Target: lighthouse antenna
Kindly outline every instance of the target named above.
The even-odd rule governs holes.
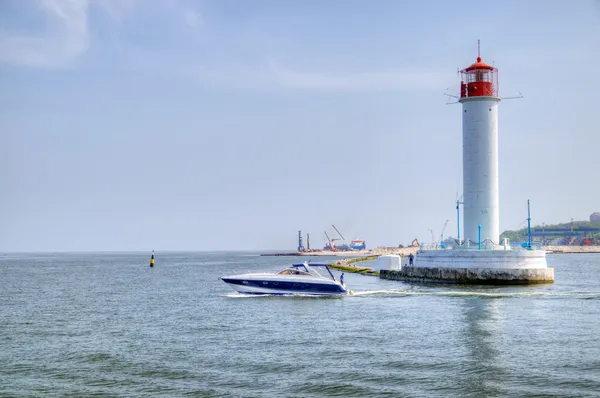
[[[458,95],[454,94],[451,93],[449,87],[444,93],[443,95],[446,96],[459,99],[460,97]]]
[[[504,100],[515,99],[519,99],[524,97],[522,93],[520,91],[519,94],[520,95],[508,97],[501,97],[503,101]]]
[[[478,53],[478,57],[480,57],[480,41],[478,38],[477,45]]]

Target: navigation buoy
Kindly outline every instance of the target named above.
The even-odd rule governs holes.
[[[153,249],[152,254],[150,261],[150,267],[153,268],[154,266],[154,261],[155,263],[154,256],[154,251]]]

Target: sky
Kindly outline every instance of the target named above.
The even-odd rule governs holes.
[[[57,0],[2,0],[0,10],[0,251],[240,250],[290,250],[296,248],[298,231],[311,234],[311,247],[321,247],[334,224],[347,239],[365,238],[368,247],[406,245],[416,238],[424,243],[441,234],[445,223],[444,237],[457,235],[455,201],[462,193],[461,106],[443,94],[459,92],[458,70],[475,62],[479,39],[483,61],[498,67],[500,96],[523,98],[503,100],[499,105],[500,231],[526,226],[527,200],[531,199],[533,224],[585,220],[600,207],[600,131],[597,106],[600,87],[600,2],[596,0],[559,1],[547,0],[486,2],[477,4],[440,1],[332,0],[328,1]]]

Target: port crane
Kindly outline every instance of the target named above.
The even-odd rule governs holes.
[[[298,252],[304,252],[305,250],[305,248],[303,244],[302,233],[300,229],[298,232]]]
[[[325,230],[324,232],[327,239],[327,244],[330,248],[333,251],[337,251],[334,241],[336,240],[340,240],[338,238],[330,239],[330,238]]]
[[[447,225],[449,221],[450,220],[446,220],[443,227],[441,231],[440,238],[440,245],[443,245],[443,235]]]
[[[461,244],[460,231],[460,211],[459,206],[462,204],[464,204],[463,199],[464,195],[460,195],[462,196],[460,198],[456,200],[457,222],[457,238],[459,246]],[[458,198],[458,193],[457,196]]]
[[[335,225],[332,224],[332,226],[338,234],[339,235],[341,239],[348,248],[349,246],[347,242],[340,232],[339,231],[335,226]]]

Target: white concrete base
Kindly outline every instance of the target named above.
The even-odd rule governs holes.
[[[545,250],[481,250],[471,249],[469,250],[429,250],[419,251],[416,256],[414,266],[418,268],[422,267],[429,268],[483,268],[506,269],[547,269],[546,254]]]
[[[554,283],[554,269],[547,267],[545,250],[475,250],[471,249],[459,250],[423,250],[418,252],[416,256],[414,266],[403,266],[400,270],[384,269],[380,270],[380,278],[407,281],[470,284],[495,284],[500,285],[519,284]]]
[[[398,255],[383,255],[378,257],[373,268],[374,271],[387,270],[400,270],[404,266],[408,266],[408,257],[402,257]]]

